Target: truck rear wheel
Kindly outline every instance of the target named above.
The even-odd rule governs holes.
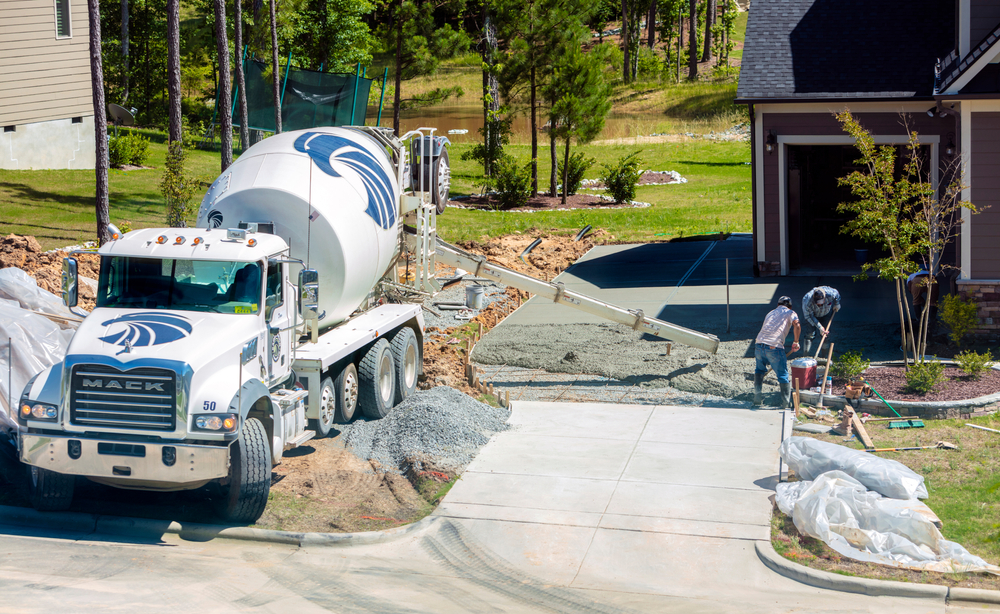
[[[383,337],[371,346],[360,363],[359,370],[360,395],[359,399],[361,410],[368,419],[380,419],[386,416],[391,410],[395,396],[395,368],[392,351],[389,342]]]
[[[450,162],[447,148],[442,148],[441,152],[434,164],[432,203],[436,205],[436,210],[437,214],[443,214],[446,209],[447,203],[449,199],[450,185]]]
[[[357,369],[353,363],[348,363],[340,372],[334,381],[334,387],[336,395],[336,420],[342,423],[349,423],[353,418],[357,410],[359,391],[359,381]]]
[[[395,365],[396,384],[395,389],[395,403],[397,404],[414,393],[417,387],[417,382],[422,362],[422,355],[420,345],[413,330],[408,327],[403,327],[392,338],[391,347]]]
[[[271,453],[267,435],[263,425],[257,418],[247,418],[244,423],[237,441],[230,445],[230,465],[228,483],[223,489],[223,497],[217,510],[225,520],[235,523],[252,523],[260,518],[267,503],[270,485],[271,461]]]
[[[335,420],[337,407],[336,406],[337,397],[334,381],[328,377],[322,380],[320,391],[319,412],[319,419],[309,419],[309,428],[316,433],[317,438],[324,438],[328,436],[333,426]]]
[[[32,506],[39,511],[63,511],[69,509],[73,498],[75,482],[75,476],[56,473],[45,469],[33,466],[27,466],[29,498]]]

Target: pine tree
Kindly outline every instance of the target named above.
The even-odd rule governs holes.
[[[233,159],[232,136],[232,118],[230,102],[231,98],[229,61],[229,50],[226,23],[225,0],[214,0],[216,26],[215,26],[218,55],[219,73],[218,94],[221,128],[221,169],[223,173],[232,163]]]
[[[89,38],[89,47],[95,127],[96,155],[95,173],[96,177],[96,192],[95,199],[98,243],[103,243],[111,238],[108,227],[110,223],[109,212],[108,160],[107,115],[103,83],[104,79],[101,50],[102,43],[100,13],[98,0],[88,0]]]

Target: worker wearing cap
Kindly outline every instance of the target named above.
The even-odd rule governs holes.
[[[790,385],[791,378],[788,369],[784,344],[790,328],[794,329],[794,341],[792,345],[792,352],[799,350],[799,339],[801,328],[798,316],[791,308],[792,302],[789,297],[783,296],[778,299],[778,307],[767,314],[762,327],[755,341],[755,352],[756,366],[754,378],[754,406],[760,406],[762,402],[762,388],[768,365],[773,369],[778,380],[783,407],[789,407],[791,390]]]
[[[813,341],[818,330],[824,336],[829,335],[829,324],[832,317],[840,308],[841,298],[837,290],[828,286],[820,286],[812,289],[803,297],[803,317],[806,324],[803,350],[806,355],[811,354]]]

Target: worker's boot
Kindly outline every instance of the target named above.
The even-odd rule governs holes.
[[[762,405],[762,387],[765,374],[755,373],[754,376],[754,394],[753,407],[759,407]]]
[[[781,407],[786,409],[791,407],[791,384],[779,382],[779,387],[781,399]]]

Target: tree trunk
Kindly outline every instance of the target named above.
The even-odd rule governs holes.
[[[394,134],[398,137],[401,133],[400,128],[401,79],[402,47],[403,25],[402,13],[403,7],[403,0],[399,0],[396,17],[396,41],[394,86],[393,125]]]
[[[568,133],[565,140],[565,147],[564,164],[562,182],[563,187],[562,194],[561,204],[565,205],[567,203],[568,187],[569,160],[570,158],[570,142],[571,138]]]
[[[275,134],[282,133],[281,110],[280,81],[278,51],[278,44],[276,16],[276,0],[270,0],[270,14],[271,30],[273,77],[273,94],[275,113]]]
[[[531,145],[531,156],[532,198],[538,195],[538,140],[537,109],[536,70],[533,64],[530,71],[530,97]]]
[[[549,132],[550,140],[550,188],[549,192],[552,197],[558,196],[557,185],[557,150],[556,127],[555,119],[550,119],[550,128]]]
[[[689,0],[689,52],[688,79],[693,81],[697,79],[698,73],[698,65],[697,30],[697,0]]]
[[[228,40],[226,28],[225,0],[215,0],[216,38],[217,42],[219,70],[218,103],[221,107],[220,111],[221,133],[221,169],[223,173],[233,162],[232,140],[232,120]],[[237,4],[240,0],[235,0]]]
[[[677,66],[677,81],[681,81],[681,62],[684,30],[683,7],[679,3],[677,16],[678,22],[677,60],[676,58]]]
[[[656,26],[657,4],[657,0],[653,0],[650,4],[647,20],[647,41],[649,49],[654,49],[656,38]]]
[[[121,0],[121,15],[122,19],[121,32],[121,38],[123,61],[123,95],[121,104],[126,105],[129,94],[129,7],[128,0]]]
[[[705,62],[710,60],[712,56],[712,41],[713,37],[712,28],[715,22],[716,0],[706,0],[706,20],[705,27],[704,46],[701,61]]]
[[[168,134],[169,142],[182,142],[181,96],[180,53],[179,18],[180,0],[167,0],[167,41],[168,47],[167,76],[169,129]]]
[[[625,84],[630,83],[631,70],[631,66],[629,50],[628,21],[628,0],[622,0],[622,7],[621,38],[623,49],[623,80]]]
[[[234,0],[234,50],[235,70],[240,126],[240,145],[241,151],[245,151],[250,145],[250,141],[248,121],[248,112],[243,57],[243,43],[242,0]]]
[[[483,85],[484,141],[488,149],[495,136],[491,134],[491,126],[490,122],[491,114],[495,114],[499,109],[499,89],[498,80],[494,71],[497,42],[496,28],[488,7],[484,5],[482,37],[480,45],[481,57],[484,65],[483,72]],[[491,158],[487,156],[484,160],[484,177],[490,177],[492,172]]]
[[[89,49],[92,85],[92,94],[94,113],[96,149],[96,162],[95,166],[96,184],[95,204],[96,208],[96,230],[98,242],[102,244],[110,239],[109,222],[108,151],[107,128],[107,112],[105,108],[104,83],[101,49],[101,26],[98,0],[88,0],[89,35]]]

